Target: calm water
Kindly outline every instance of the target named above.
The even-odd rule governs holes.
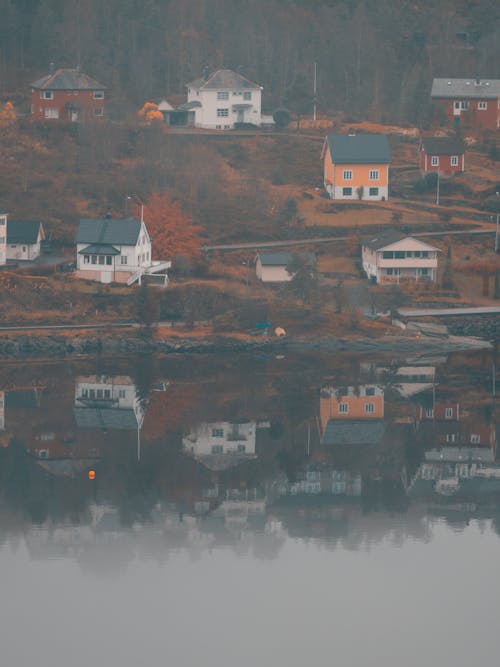
[[[1,603],[2,665],[79,666],[193,665],[406,665],[496,664],[499,651],[500,466],[497,462],[493,354],[477,353],[444,357],[378,358],[306,354],[287,357],[180,357],[0,365],[0,562],[3,574]]]

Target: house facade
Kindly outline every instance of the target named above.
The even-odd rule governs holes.
[[[77,68],[71,69],[55,69],[52,65],[49,73],[31,84],[31,120],[36,121],[48,121],[73,122],[95,120],[101,119],[104,115],[104,107],[106,87]]]
[[[287,269],[294,257],[294,253],[259,253],[256,258],[256,277],[263,282],[275,283],[288,282],[292,280],[293,276]],[[311,267],[314,267],[316,263],[316,258],[313,253],[301,254]]]
[[[151,240],[144,222],[133,218],[119,219],[81,219],[77,235],[77,262],[76,273],[77,277],[104,283],[116,282],[129,284],[135,277],[139,277],[153,266],[151,255]]]
[[[362,244],[362,265],[367,277],[379,283],[384,283],[410,281],[436,281],[438,268],[438,249],[412,237],[406,236],[394,230],[389,230],[379,234]]]
[[[322,152],[324,186],[331,199],[380,201],[389,199],[389,167],[391,160],[391,154],[388,140],[385,135],[350,135],[328,135],[324,142]]]
[[[500,126],[500,79],[465,79],[435,78],[432,85],[431,98],[435,106],[435,117],[444,116],[454,127],[463,127],[467,129],[484,130],[498,130]]]
[[[421,140],[419,147],[419,155],[420,169],[422,174],[436,172],[443,176],[452,176],[453,174],[465,171],[465,147],[464,142],[460,139],[452,137],[426,137]]]
[[[177,109],[186,112],[188,121],[191,113],[192,124],[196,127],[211,129],[226,130],[233,129],[238,123],[247,123],[257,126],[261,126],[261,103],[262,87],[238,73],[228,69],[220,69],[211,74],[205,71],[204,76],[187,84],[187,103]]]
[[[7,244],[8,214],[0,212],[0,265],[6,264],[7,254]]]
[[[40,256],[41,250],[41,243],[45,238],[45,233],[42,223],[38,221],[9,220],[7,228],[7,259],[17,261],[31,261],[36,259]]]
[[[224,470],[248,460],[255,458],[257,422],[251,420],[239,422],[205,422],[190,430],[182,439],[183,451],[209,469],[214,470]]]

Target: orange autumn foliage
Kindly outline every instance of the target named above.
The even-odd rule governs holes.
[[[0,111],[0,128],[3,129],[11,127],[15,124],[17,119],[13,104],[8,100],[4,105]]]
[[[158,109],[158,105],[152,102],[146,102],[143,106],[137,113],[137,115],[145,120],[149,124],[156,122],[163,122],[163,115]]]
[[[200,232],[201,228],[193,223],[192,219],[183,211],[180,203],[172,199],[167,193],[153,193],[144,207],[144,219],[150,235],[152,237],[153,259],[162,259],[183,256],[189,258],[195,258],[200,254],[201,242]]]

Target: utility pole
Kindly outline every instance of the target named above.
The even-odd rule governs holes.
[[[441,172],[437,171],[437,182],[436,201],[436,205],[439,205],[440,187],[440,173]]]
[[[497,211],[496,214],[496,222],[495,243],[495,253],[498,253],[499,239],[499,221],[500,215],[499,202],[500,192],[497,191],[496,194]]]
[[[317,117],[317,63],[315,60],[314,65],[314,72],[313,93],[313,120],[316,121]]]

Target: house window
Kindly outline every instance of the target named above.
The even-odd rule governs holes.
[[[6,220],[5,217],[0,217],[0,226],[4,226],[6,224]]]
[[[459,110],[460,108],[460,102],[456,101],[454,103],[454,108],[455,110]]]
[[[386,273],[386,275],[391,276],[399,276],[400,274],[400,269],[398,268],[387,268]]]
[[[383,251],[382,256],[383,259],[393,259],[394,257],[394,253],[391,251]]]
[[[352,187],[346,187],[342,188],[342,195],[345,196],[352,196]]]
[[[94,109],[94,116],[99,117],[103,116],[103,108],[101,107]]]
[[[369,196],[378,196],[379,194],[379,188],[377,187],[370,187],[369,190]]]
[[[44,111],[44,117],[48,119],[58,119],[59,117],[59,110],[56,108],[46,108]]]
[[[229,116],[229,112],[228,108],[218,108],[217,111],[217,117],[227,117]]]
[[[365,404],[364,409],[366,414],[374,414],[374,403],[372,402],[370,402]]]
[[[450,165],[453,166],[458,166],[458,156],[451,156],[450,159]]]
[[[479,101],[477,106],[478,110],[487,110],[487,102],[483,101]]]
[[[89,392],[89,396],[91,399],[95,399],[95,389],[90,389]]]
[[[365,391],[365,395],[368,396],[374,396],[375,394],[375,388],[373,387],[367,387]]]
[[[229,93],[226,91],[218,91],[217,94],[217,100],[227,100],[229,97]]]
[[[369,179],[372,180],[378,180],[379,178],[379,170],[370,170],[369,173]]]
[[[97,389],[96,396],[97,394],[97,399],[102,399],[103,397],[103,390],[101,389]]]
[[[212,431],[212,437],[220,438],[224,437],[224,432],[222,428],[213,428]]]
[[[433,408],[427,408],[425,411],[425,416],[428,418],[433,418],[434,416],[434,412]]]
[[[124,389],[120,389],[119,392],[119,397],[120,399],[124,399],[126,395],[126,393]]]
[[[91,263],[95,265],[96,263],[97,265],[97,257],[96,255],[92,255],[91,258]]]
[[[111,397],[111,393],[109,389],[105,389],[104,392],[104,398],[106,399],[110,399]]]
[[[112,256],[106,256],[106,265],[112,265]]]
[[[84,255],[83,259],[84,263],[85,264],[89,264],[90,260],[90,256],[88,255]]]
[[[94,91],[93,96],[94,99],[104,99],[104,91]]]
[[[348,414],[349,410],[349,404],[344,402],[340,402],[338,406],[338,410],[339,414]]]
[[[121,263],[122,265],[126,265],[128,262],[128,257],[122,255],[121,258]]]
[[[445,418],[448,419],[452,419],[453,415],[453,408],[449,407],[445,408]]]
[[[42,99],[48,100],[52,100],[54,97],[53,91],[43,91],[42,95]]]
[[[432,156],[431,159],[431,166],[439,166],[439,157],[437,156]]]
[[[479,434],[471,434],[470,439],[471,444],[480,444],[481,440],[481,438]]]
[[[394,255],[396,259],[404,259],[406,256],[406,252],[404,251],[395,251]]]
[[[221,454],[223,453],[223,449],[222,445],[214,445],[213,447],[212,445],[211,452],[213,454]]]
[[[243,444],[238,444],[237,448],[237,452],[240,453],[245,453],[246,449],[246,446]]]
[[[453,433],[446,435],[446,441],[450,443],[455,443],[457,440],[457,434]]]
[[[352,170],[344,170],[343,173],[343,179],[346,180],[352,180],[353,174]]]
[[[27,251],[27,247],[26,246],[22,246],[22,251],[25,253]]]
[[[420,269],[420,275],[424,277],[428,276],[429,271],[428,270],[427,268],[424,268]]]
[[[422,251],[422,258],[428,258],[429,256],[429,252],[427,251]]]
[[[251,100],[252,96],[252,93],[248,91],[243,93],[243,99],[246,100]]]
[[[73,93],[74,96],[76,96],[80,93],[79,92],[78,90],[74,90]]]
[[[101,255],[100,255],[98,259],[98,263],[101,265],[104,265],[105,263],[105,256]]]

